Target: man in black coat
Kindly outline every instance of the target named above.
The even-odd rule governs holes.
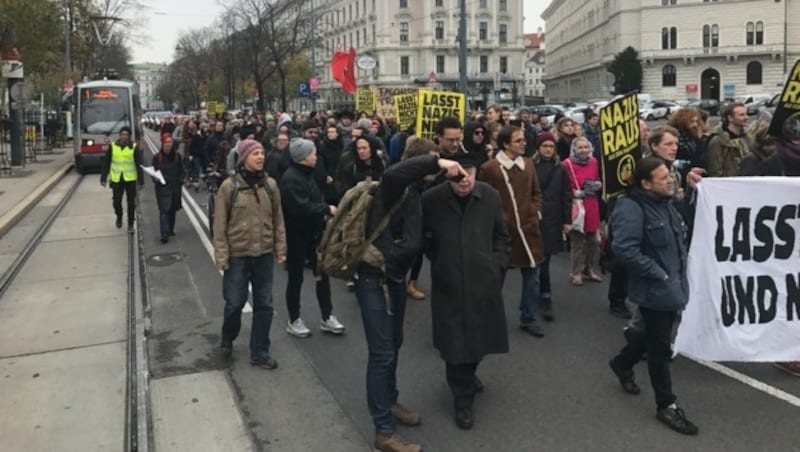
[[[508,262],[509,236],[504,222],[502,204],[499,194],[489,185],[475,180],[477,168],[470,154],[460,153],[453,157],[466,169],[468,175],[457,182],[451,181],[428,190],[423,194],[423,213],[425,237],[429,242],[429,255],[431,262],[432,297],[431,301],[434,345],[446,363],[447,380],[454,397],[456,425],[468,430],[473,425],[472,406],[478,387],[475,372],[484,355],[508,352],[508,335],[502,295],[502,275]]]

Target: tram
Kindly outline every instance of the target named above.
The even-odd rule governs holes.
[[[139,125],[140,108],[138,86],[135,82],[122,80],[105,80],[81,81],[75,86],[73,96],[75,104],[74,151],[76,169],[83,174],[91,170],[100,170],[110,145],[118,136],[120,129],[127,126],[132,130],[131,140],[135,143],[139,143],[141,132]]]

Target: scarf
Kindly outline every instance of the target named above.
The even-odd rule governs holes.
[[[785,168],[784,172],[789,173],[794,173],[800,171],[800,145],[784,140],[779,140],[776,144],[777,153]]]
[[[590,150],[589,154],[585,157],[581,157],[578,153],[575,144],[578,139],[572,140],[570,155],[570,160],[579,165],[584,166],[588,165],[592,158],[593,152],[594,151],[593,147],[588,139],[586,140],[589,144]]]
[[[254,188],[258,185],[264,181],[265,175],[263,171],[254,172],[250,171],[243,166],[241,166],[239,172],[249,187]]]

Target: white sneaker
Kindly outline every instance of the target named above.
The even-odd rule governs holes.
[[[346,329],[338,320],[334,315],[330,315],[328,319],[321,321],[320,325],[320,329],[323,331],[338,335],[344,333]]]
[[[287,332],[292,335],[298,337],[304,338],[310,336],[312,332],[306,326],[304,322],[300,317],[293,322],[288,324],[287,328]]]

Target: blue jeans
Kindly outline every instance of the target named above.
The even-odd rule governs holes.
[[[195,180],[199,180],[200,176],[205,174],[204,172],[205,168],[205,164],[203,156],[193,156],[192,161],[192,170],[193,168],[192,174]]]
[[[270,341],[269,336],[273,313],[273,298],[272,294],[273,274],[273,254],[269,253],[256,257],[231,257],[228,270],[223,273],[223,296],[225,300],[224,319],[222,330],[222,343],[231,343],[238,337],[241,327],[241,314],[248,297],[248,283],[252,284],[253,300],[253,312],[252,327],[250,339],[250,351],[251,361],[262,361],[270,357]]]
[[[176,215],[176,211],[160,211],[160,228],[161,238],[167,238],[174,231]]]
[[[546,256],[544,261],[538,264],[539,272],[539,295],[541,299],[545,300],[549,300],[552,298],[551,293],[550,268],[550,264],[551,256]]]
[[[399,393],[397,389],[396,378],[399,350],[403,341],[403,326],[406,303],[406,289],[405,282],[387,282],[392,314],[387,313],[387,304],[381,278],[375,275],[362,275],[355,280],[357,298],[360,305],[365,334],[368,345],[368,362],[366,379],[368,405],[377,433],[392,433],[395,429],[395,421],[390,411],[393,404],[397,402]]]
[[[540,290],[539,271],[539,266],[532,268],[521,268],[522,280],[522,289],[520,303],[520,325],[525,326],[536,324],[536,314],[539,308],[539,304],[540,298],[539,294]]]

